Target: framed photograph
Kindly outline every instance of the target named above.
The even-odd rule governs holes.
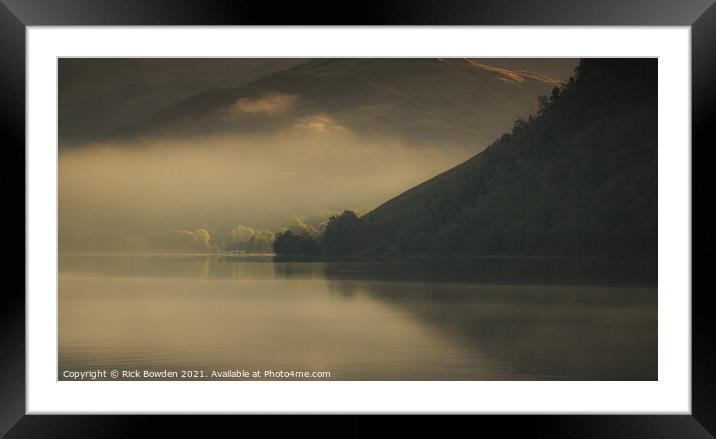
[[[1,431],[11,437],[38,437],[60,431],[73,437],[128,436],[164,424],[162,414],[325,414],[361,416],[330,418],[348,434],[367,433],[371,414],[472,414],[462,422],[551,437],[710,437],[716,430],[710,318],[704,292],[692,287],[692,229],[714,226],[711,210],[693,210],[692,194],[709,186],[691,145],[708,146],[714,101],[716,7],[709,1],[593,5],[588,2],[504,5],[387,2],[338,17],[292,6],[278,11],[249,2],[154,2],[132,7],[107,1],[24,2],[5,0],[0,6],[3,142],[8,152],[7,184],[24,179],[25,192],[12,191],[4,223],[26,258],[11,257],[7,272],[24,285],[5,290]],[[232,423],[231,418],[200,418],[198,424]],[[712,243],[706,235],[693,246],[705,253]],[[292,417],[283,427],[288,434],[304,421]],[[189,424],[184,419],[172,422],[187,435]]]

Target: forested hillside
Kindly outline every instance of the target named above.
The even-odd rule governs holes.
[[[348,213],[334,218],[328,225],[321,241],[322,252],[328,257],[450,255],[571,255],[594,256],[619,255],[648,256],[657,253],[657,61],[653,59],[584,59],[575,70],[575,78],[562,88],[555,88],[550,96],[540,98],[540,112],[526,120],[517,120],[512,130],[473,158],[407,191],[360,218]]]

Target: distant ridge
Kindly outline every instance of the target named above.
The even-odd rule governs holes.
[[[211,134],[262,134],[299,126],[311,127],[305,122],[317,117],[328,118],[339,126],[363,136],[387,136],[399,138],[414,144],[468,144],[478,150],[493,141],[510,126],[515,118],[524,116],[536,110],[536,96],[548,94],[558,81],[536,73],[491,67],[472,60],[456,58],[444,59],[407,58],[403,59],[346,59],[332,58],[312,60],[289,69],[274,73],[241,87],[209,90],[156,113],[141,123],[124,128],[107,137],[108,141],[165,138],[181,138]],[[281,111],[271,112],[237,113],[232,111],[233,106],[248,102],[257,102],[280,95],[293,101]]]

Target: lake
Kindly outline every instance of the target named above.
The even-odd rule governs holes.
[[[74,379],[81,371],[116,370],[129,374],[118,379],[305,379],[356,380],[654,380],[658,379],[656,261],[619,261],[556,259],[482,259],[437,262],[367,263],[277,262],[270,257],[242,257],[187,255],[61,255],[59,261],[59,380]]]

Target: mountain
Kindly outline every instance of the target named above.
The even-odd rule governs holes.
[[[277,58],[270,59],[256,58],[59,58],[57,67],[58,79],[58,134],[60,151],[77,146],[90,144],[123,127],[140,123],[158,111],[167,108],[208,89],[223,86],[237,87],[252,82],[273,72],[287,69],[306,61],[301,59]]]
[[[510,127],[514,119],[536,111],[536,96],[549,93],[560,81],[536,73],[492,67],[471,59],[315,59],[291,68],[270,74],[244,86],[209,90],[156,113],[142,122],[115,132],[110,139],[182,138],[212,134],[228,133],[249,135],[274,132],[281,129],[302,128],[317,130],[347,129],[364,136],[391,136],[419,144],[460,144],[467,141],[473,147],[487,145]]]
[[[657,63],[655,59],[584,59],[576,69],[576,79],[540,102],[540,109],[535,117],[515,122],[512,131],[469,160],[397,196],[360,218],[348,212],[331,220],[324,233],[322,245],[327,256],[487,255],[570,255],[593,256],[616,255],[652,256],[657,254]]]

